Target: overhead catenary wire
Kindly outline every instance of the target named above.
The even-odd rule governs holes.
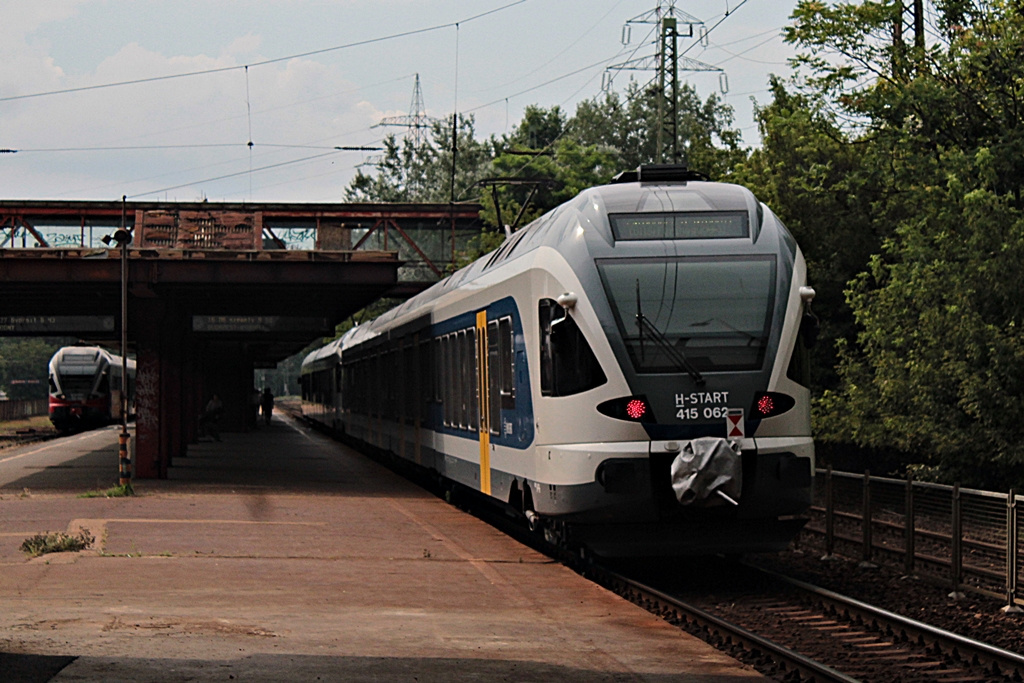
[[[519,2],[508,3],[499,7],[456,22],[452,22],[424,28],[371,39],[325,49],[321,50],[314,50],[295,55],[256,62],[250,64],[211,70],[204,72],[193,72],[197,74],[202,73],[209,73],[231,69],[243,69],[246,76],[247,85],[246,102],[246,113],[249,132],[249,140],[247,141],[250,145],[249,150],[251,154],[256,144],[252,139],[252,117],[254,112],[248,89],[248,67],[272,63],[303,56],[316,54],[372,43],[399,37],[406,36],[447,27],[451,27],[456,29],[456,40],[458,43],[459,28],[459,24],[501,11],[508,8],[525,2],[525,0],[519,0]],[[506,107],[506,117],[509,99],[521,96],[522,95],[575,76],[589,69],[599,66],[604,66],[608,60],[601,60],[592,64],[549,79],[535,86],[519,90],[515,93],[498,99],[483,105],[476,106],[463,112],[458,112],[458,57],[456,57],[456,85],[455,108],[456,112],[455,121],[455,130],[453,131],[457,136],[458,120],[458,115],[462,113],[471,113],[479,110],[483,108],[504,102]],[[104,149],[162,149],[180,148],[221,147],[230,147],[231,143],[219,143],[217,144],[195,145],[141,145],[133,147],[129,146],[121,146],[104,148],[95,146],[91,147],[71,148],[36,148],[32,151],[96,151]],[[317,149],[324,150],[327,154],[332,151],[337,151],[334,146],[326,146],[322,147],[315,145],[289,145],[281,144],[277,145],[268,143],[259,143],[259,147],[276,148]],[[283,162],[280,164],[266,164],[257,168],[253,167],[254,161],[251,155],[249,163],[251,173],[273,168],[283,165],[293,163],[301,163],[304,159]],[[230,177],[237,175],[241,175],[241,173],[232,173],[195,181],[195,183],[209,182],[211,180]],[[732,10],[733,13],[741,6],[746,3],[746,0],[742,0],[737,7]],[[180,77],[189,74],[170,75],[170,77]],[[119,85],[127,82],[108,84],[109,86]],[[717,28],[723,21],[719,21],[712,29]],[[616,59],[620,53],[607,59]],[[157,80],[164,80],[169,77],[160,77]],[[580,89],[587,87],[585,83]],[[1,102],[8,98],[0,98]],[[306,157],[305,159],[316,158],[317,157]],[[237,164],[240,159],[238,159],[233,162]],[[566,131],[566,134],[571,134],[571,131]],[[172,189],[176,188],[164,188],[163,190]],[[30,151],[28,148],[22,151]],[[591,77],[588,82],[593,80]],[[578,94],[579,89],[575,90]],[[94,87],[90,85],[90,89]]]
[[[231,173],[161,188],[135,194],[128,197],[132,199],[173,190],[244,175],[248,173],[262,171],[300,163],[340,153],[336,150],[319,154],[268,165],[253,169]]]
[[[503,88],[529,77],[545,68],[564,54],[573,48],[596,28],[615,10],[626,0],[618,0],[611,8],[587,29],[575,39],[540,65],[516,78],[503,84],[497,85],[482,91],[478,90],[477,92],[485,92],[488,90],[495,90],[499,88]]]
[[[535,160],[551,150],[558,141],[570,133],[570,127],[566,126],[559,134],[520,167],[511,173],[511,177],[517,177],[533,164]],[[731,11],[727,11],[714,25],[706,31],[704,35],[709,35],[716,29],[723,24],[725,20],[734,15],[739,8],[746,4],[748,0],[742,0]],[[593,64],[561,77],[555,79],[530,90],[535,89],[569,76],[617,58],[618,56]],[[653,79],[637,90],[637,94],[641,93],[655,80]],[[684,55],[700,42],[693,43],[679,54]],[[477,108],[477,109],[492,105],[497,102],[492,102]],[[626,103],[630,102],[631,98],[627,96]],[[639,47],[633,50],[634,55]],[[645,41],[641,41],[642,46]]]
[[[462,114],[468,114],[503,102],[506,106],[509,99],[525,94],[552,84],[599,66],[605,66],[611,61],[620,57],[627,52],[636,52],[640,46],[627,50],[620,50],[616,54],[546,81],[537,85],[475,107],[465,110]],[[451,25],[456,29],[455,47],[454,110],[452,118],[453,123],[452,138],[452,156],[451,201],[456,201],[454,194],[457,146],[458,124],[458,66],[459,38],[459,22],[455,22]],[[741,0],[737,6],[718,20],[705,34],[708,35],[720,26],[741,7],[746,4],[748,0]],[[551,149],[554,144],[563,137],[570,133],[568,126],[546,146],[537,156]],[[534,161],[535,156],[514,172],[512,176],[517,176],[526,170]],[[694,42],[683,54],[698,44]]]
[[[237,65],[136,79],[17,95],[0,97],[0,102],[5,102],[65,94],[140,84],[234,71],[272,64],[357,47],[383,42],[458,26],[461,23],[468,23],[526,2],[528,0],[516,0],[499,7],[460,20],[353,42],[331,47],[262,60],[243,65]]]
[[[361,145],[323,145],[301,144],[249,143],[226,143],[151,145],[96,146],[78,147],[0,149],[0,152],[17,153],[35,153],[117,151],[134,151],[188,149],[224,148],[250,147],[293,149],[309,149],[351,151],[380,151],[382,147]]]

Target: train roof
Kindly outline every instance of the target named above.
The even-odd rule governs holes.
[[[621,174],[608,184],[585,189],[572,199],[556,207],[509,236],[499,247],[370,322],[353,329],[340,339],[342,349],[370,340],[423,305],[475,279],[498,265],[521,257],[541,246],[550,246],[557,249],[580,228],[596,233],[610,244],[614,242],[607,216],[618,214],[704,212],[746,212],[750,218],[750,238],[756,243],[762,227],[764,208],[749,189],[739,185],[707,181],[705,176],[678,166],[642,166],[636,170]]]
[[[89,366],[95,366],[104,361],[113,366],[120,366],[122,357],[98,346],[67,346],[57,350],[51,358],[49,366],[70,366],[74,365]],[[135,367],[136,361],[129,358],[126,363],[131,370]]]
[[[338,338],[325,345],[309,353],[303,360],[301,366],[304,367],[329,359],[333,356],[336,357],[340,349],[342,338]]]

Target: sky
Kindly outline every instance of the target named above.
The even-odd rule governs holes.
[[[66,199],[267,202],[339,202],[357,169],[373,161],[374,152],[339,150],[335,147],[378,147],[385,134],[405,135],[406,128],[378,125],[384,118],[409,116],[417,73],[427,116],[473,115],[478,139],[511,132],[527,105],[558,106],[570,116],[580,101],[600,96],[604,86],[623,94],[631,77],[645,84],[654,72],[607,70],[610,66],[655,54],[653,24],[626,22],[653,12],[659,0],[89,0],[0,0],[0,199]],[[733,109],[746,145],[759,144],[752,102],[767,103],[769,74],[789,75],[793,48],[780,38],[796,0],[675,0],[676,9],[703,23],[707,40],[681,38],[679,53],[723,71],[680,71],[703,98],[717,91]]]

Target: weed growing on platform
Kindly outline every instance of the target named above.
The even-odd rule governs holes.
[[[93,498],[102,497],[109,498],[134,496],[135,492],[130,483],[128,484],[118,485],[105,490],[100,490],[88,491],[78,495],[79,498]]]
[[[21,550],[34,558],[48,553],[63,552],[77,552],[89,547],[95,542],[95,538],[85,529],[80,527],[78,535],[72,535],[62,532],[50,532],[43,534],[38,534],[25,540],[21,546]]]

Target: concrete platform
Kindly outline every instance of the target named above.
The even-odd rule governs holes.
[[[138,481],[136,498],[79,498],[79,492],[110,486],[117,477],[116,428],[0,452],[0,681],[117,681],[248,680],[273,681],[761,681],[757,673],[405,481],[379,465],[296,423],[275,416],[273,424],[248,434],[223,434],[223,442],[193,445],[189,457],[175,462],[169,481]],[[80,526],[96,537],[97,549],[29,559],[18,549],[25,538],[46,531],[77,532]]]

